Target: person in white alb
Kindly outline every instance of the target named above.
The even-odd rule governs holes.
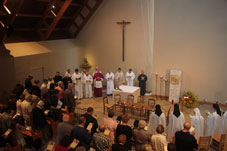
[[[105,75],[105,79],[107,80],[107,93],[106,91],[107,95],[112,95],[112,92],[114,88],[114,73],[110,71]]]
[[[128,87],[129,86],[133,86],[133,82],[135,77],[135,75],[132,70],[133,69],[129,69],[129,70],[126,74],[126,79]]]
[[[122,86],[124,82],[125,84],[125,80],[123,70],[122,72],[121,68],[118,68],[118,69],[115,75],[116,85],[116,86],[118,89],[121,84]]]
[[[175,136],[175,133],[178,131],[182,130],[184,128],[183,126],[185,122],[184,114],[180,111],[179,106],[179,104],[174,104],[174,111],[171,113],[170,114],[169,118],[168,133],[168,140],[169,142],[171,137]]]
[[[222,133],[222,114],[218,104],[213,104],[213,108],[215,112],[211,113],[208,112],[207,115],[208,113],[208,117],[206,121],[207,121],[207,129],[206,136],[210,136],[219,135]]]
[[[203,133],[204,127],[204,119],[201,115],[200,110],[197,108],[195,108],[194,111],[195,115],[193,116],[190,115],[191,119],[191,125],[195,128],[194,133],[195,131],[195,137],[198,138],[201,136],[204,136],[204,131]]]
[[[164,113],[162,112],[161,107],[158,103],[155,107],[155,111],[150,114],[148,126],[148,131],[152,134],[156,134],[157,132],[156,130],[157,126],[161,124],[161,126],[162,124],[165,130],[166,128],[166,118]]]
[[[90,76],[88,72],[87,71],[84,77],[85,89],[85,97],[87,98],[91,98],[93,96],[92,93],[92,85],[93,79],[91,75]]]
[[[82,99],[83,97],[82,80],[81,82],[82,77],[80,76],[82,76],[78,69],[75,69],[75,71],[72,76],[72,80],[75,86],[75,97],[77,97],[77,99]]]

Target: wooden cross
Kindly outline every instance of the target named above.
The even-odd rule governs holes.
[[[131,23],[132,22],[127,22],[124,20],[121,22],[117,22],[118,25],[119,23],[122,27],[122,60],[124,63],[125,57],[125,49],[124,51],[125,45],[125,29],[126,25]]]

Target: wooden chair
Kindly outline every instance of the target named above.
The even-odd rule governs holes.
[[[122,108],[121,103],[122,99],[121,101],[121,95],[119,94],[115,94],[114,97],[114,104],[115,112],[118,106],[120,109]]]
[[[143,104],[144,104],[144,96],[138,96],[137,102]]]
[[[103,97],[103,101],[104,113],[105,115],[105,109],[107,109],[107,111],[112,110],[113,110],[114,106],[115,105],[110,105],[108,102],[108,97]]]
[[[220,151],[224,151],[224,147],[225,139],[226,134],[221,134],[223,135],[217,135],[213,136],[211,145],[215,150]]]
[[[205,150],[209,151],[210,147],[211,138],[213,137],[210,136],[201,136],[199,139],[198,147],[198,151],[200,151],[202,149],[207,149]]]
[[[127,100],[128,102],[132,102],[133,104],[134,100],[134,95],[130,95],[132,94],[128,95]]]
[[[149,98],[148,101],[148,105],[152,106],[152,108],[155,106],[156,102],[156,100],[152,98]]]

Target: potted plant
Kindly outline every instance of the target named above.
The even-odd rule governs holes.
[[[198,96],[193,93],[194,92],[189,91],[185,91],[184,93],[183,91],[182,98],[184,101],[185,102],[183,102],[186,107],[195,107],[197,104],[198,100]]]

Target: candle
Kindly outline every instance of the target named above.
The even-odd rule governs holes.
[[[156,76],[158,76],[158,73],[155,73]]]

